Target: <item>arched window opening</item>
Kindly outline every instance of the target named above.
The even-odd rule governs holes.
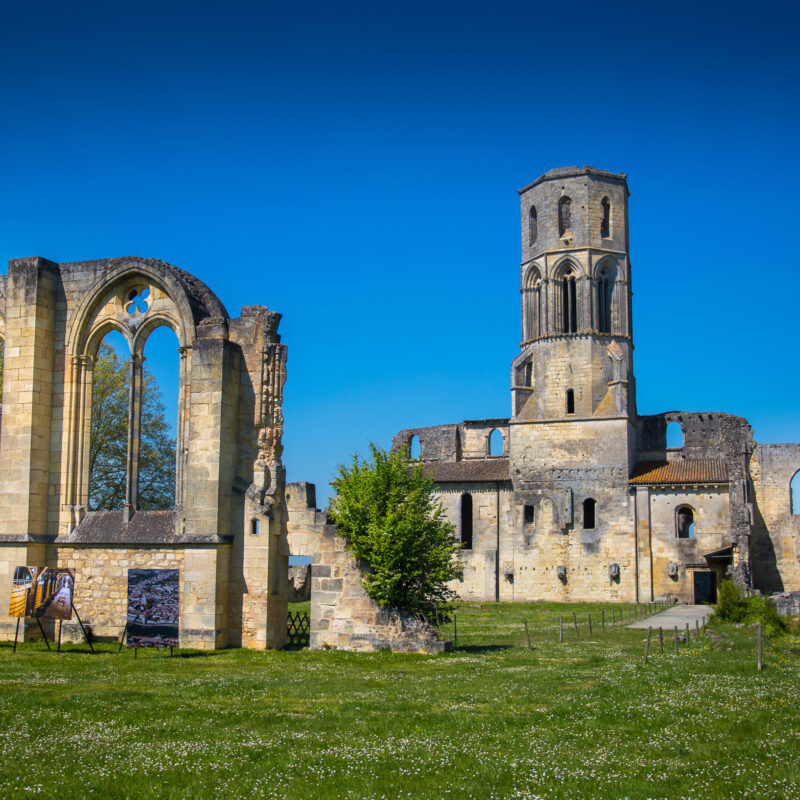
[[[601,227],[601,237],[606,238],[610,237],[610,221],[611,205],[608,197],[604,197],[601,201],[602,212]]]
[[[694,538],[694,511],[688,506],[678,507],[677,514],[677,537],[683,539],[689,539]]]
[[[571,214],[571,198],[565,196],[560,199],[558,205],[559,236],[563,236],[566,232],[570,230],[572,225]]]
[[[676,421],[672,421],[667,424],[666,435],[666,445],[668,449],[678,449],[683,447],[684,443],[684,436],[682,427],[680,423]]]
[[[526,340],[536,338],[540,336],[542,332],[541,310],[542,306],[541,300],[542,288],[541,276],[538,269],[533,268],[528,275],[524,295],[524,304],[525,336]]]
[[[790,485],[791,507],[793,515],[800,515],[800,471],[798,471],[791,480]]]
[[[112,331],[105,336],[99,346],[94,360],[93,375],[91,428],[89,454],[89,505],[92,510],[121,510],[126,502],[127,466],[128,449],[130,365],[131,361],[129,345],[120,332]]]
[[[418,436],[414,435],[410,438],[409,449],[409,455],[410,459],[415,460],[419,460],[421,456],[421,447],[420,442]]]
[[[473,546],[473,508],[472,497],[468,492],[461,495],[461,537],[462,549],[471,550]]]
[[[162,326],[151,332],[145,344],[142,383],[140,442],[138,453],[138,508],[144,510],[159,510],[172,509],[175,505],[176,471],[176,438],[178,423],[178,395],[180,366],[178,351],[179,342],[174,332],[169,328]]]
[[[587,498],[583,503],[583,529],[592,529],[596,528],[596,501],[592,498]]]
[[[566,414],[575,414],[575,404],[574,389],[566,389]]]
[[[529,213],[529,246],[533,245],[536,241],[538,236],[538,215],[535,206],[531,206]]]
[[[613,285],[607,270],[604,270],[600,273],[597,284],[598,304],[598,331],[602,333],[611,333],[612,290]]]
[[[500,430],[495,429],[491,431],[489,438],[489,456],[502,456],[504,453],[504,437]]]
[[[561,282],[561,333],[577,333],[577,309],[576,276],[574,270],[568,269],[564,274]]]

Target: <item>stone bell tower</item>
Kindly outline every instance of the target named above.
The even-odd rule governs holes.
[[[572,494],[590,487],[573,485],[579,475],[582,482],[598,480],[597,488],[627,481],[635,444],[635,392],[632,365],[630,266],[628,258],[628,190],[625,176],[586,166],[551,170],[520,191],[522,232],[521,292],[522,304],[522,350],[512,363],[511,474],[519,500],[532,503],[531,490],[544,491],[542,482],[549,482],[548,496],[553,500],[561,529],[572,522]],[[570,486],[554,487],[555,469]]]
[[[522,313],[522,353],[515,359],[512,373],[513,417],[522,420],[550,420],[635,417],[635,407],[632,368],[631,303],[628,252],[628,217],[626,176],[589,167],[553,169],[521,190],[522,252],[521,279]]]

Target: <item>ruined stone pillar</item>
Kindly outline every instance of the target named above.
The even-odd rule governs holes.
[[[141,428],[143,369],[144,355],[137,353],[132,355],[130,363],[128,436],[126,482],[126,499],[123,511],[123,522],[129,522],[132,515],[138,508],[139,460],[141,433]]]

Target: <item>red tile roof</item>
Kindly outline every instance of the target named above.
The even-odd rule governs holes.
[[[446,461],[430,462],[425,465],[425,470],[433,476],[434,481],[438,483],[465,482],[510,481],[509,463],[508,459],[496,457],[483,459],[470,459],[454,462]]]
[[[693,484],[728,484],[728,466],[725,460],[682,460],[669,462],[642,462],[636,465],[630,479],[629,483],[633,485],[670,485]]]

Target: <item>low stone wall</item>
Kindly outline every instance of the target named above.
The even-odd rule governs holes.
[[[310,649],[330,648],[366,652],[385,650],[400,652],[438,653],[450,648],[449,644],[440,640],[434,628],[427,623],[407,614],[382,610],[367,594],[362,584],[362,572],[357,563],[345,550],[343,539],[337,535],[335,526],[324,525],[317,540],[312,565],[311,622]]]
[[[793,591],[789,592],[771,594],[771,599],[774,601],[781,616],[800,616],[800,591]]]

